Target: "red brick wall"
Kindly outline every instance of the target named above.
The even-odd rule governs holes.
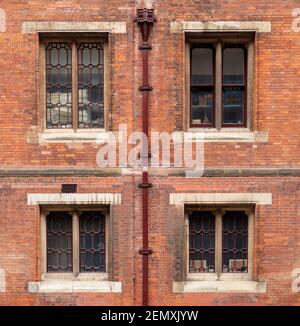
[[[300,259],[297,253],[300,249],[299,232],[300,221],[299,212],[300,207],[298,199],[300,194],[299,178],[259,178],[255,177],[231,178],[204,178],[187,183],[183,178],[164,178],[151,178],[154,186],[150,191],[150,245],[154,252],[150,259],[150,305],[213,305],[248,304],[252,305],[277,304],[286,304],[295,305],[300,304],[299,294],[292,292],[292,283],[291,272],[300,266]],[[94,305],[121,305],[141,304],[142,279],[141,258],[137,253],[142,244],[141,205],[141,193],[134,190],[140,180],[129,177],[122,179],[85,177],[87,178],[38,177],[40,178],[9,178],[1,180],[0,195],[0,210],[1,248],[0,265],[7,273],[7,292],[0,294],[0,304],[35,305],[39,304]],[[65,182],[76,182],[79,186],[78,192],[122,192],[122,205],[112,207],[112,267],[111,280],[122,282],[123,290],[122,294],[28,294],[26,283],[39,280],[39,210],[34,206],[27,206],[27,193],[50,193],[59,192],[60,185]],[[184,219],[181,209],[169,205],[169,193],[178,191],[201,192],[269,192],[273,194],[273,205],[259,206],[255,218],[255,274],[257,280],[267,282],[267,294],[231,293],[210,293],[172,294],[172,282],[183,280],[183,231]]]
[[[299,161],[299,145],[300,131],[296,123],[300,118],[300,112],[296,109],[300,102],[300,96],[297,90],[299,83],[297,52],[300,41],[300,34],[292,31],[292,11],[295,6],[294,1],[279,1],[258,2],[232,1],[225,4],[220,1],[185,1],[184,6],[178,1],[157,1],[155,9],[158,20],[151,37],[153,48],[150,57],[150,82],[154,88],[150,102],[150,129],[161,131],[181,130],[183,126],[183,55],[183,35],[170,32],[170,22],[176,20],[266,20],[272,22],[272,33],[260,33],[257,38],[256,57],[256,87],[254,123],[259,131],[267,131],[269,135],[269,143],[260,143],[253,149],[253,144],[241,143],[237,149],[236,143],[221,143],[207,144],[205,159],[207,166],[249,166],[251,161],[251,166],[297,165]],[[0,110],[2,116],[0,122],[0,159],[2,165],[18,166],[75,165],[94,166],[97,147],[89,144],[74,147],[67,144],[50,144],[46,145],[28,144],[26,134],[31,127],[38,126],[37,89],[37,36],[33,34],[22,34],[21,30],[23,21],[127,21],[127,34],[112,34],[110,58],[111,62],[111,130],[117,130],[120,123],[127,123],[130,129],[141,127],[141,95],[138,90],[141,71],[141,56],[138,50],[139,36],[137,28],[132,21],[135,10],[131,1],[110,1],[109,7],[105,1],[71,1],[65,2],[31,1],[25,5],[23,1],[9,1],[1,0],[1,6],[7,13],[7,32],[0,35],[1,97]]]
[[[300,185],[298,177],[259,177],[205,178],[189,181],[180,177],[168,178],[150,177],[154,187],[150,191],[150,245],[154,252],[150,259],[150,304],[214,305],[247,304],[300,304],[300,296],[291,291],[291,273],[294,268],[300,268],[299,198]],[[141,257],[136,253],[141,246],[141,192],[138,187],[139,177],[9,177],[0,179],[0,268],[5,269],[7,276],[7,293],[0,293],[0,304],[35,305],[39,304],[96,305],[141,304]],[[300,34],[292,31],[292,10],[299,4],[294,0],[250,1],[193,0],[177,1],[156,0],[155,11],[158,20],[151,35],[152,50],[150,54],[150,83],[154,89],[150,96],[150,129],[172,132],[183,128],[184,56],[183,34],[170,33],[170,22],[178,20],[259,20],[272,22],[272,33],[257,35],[254,111],[254,123],[257,130],[269,132],[268,143],[206,143],[205,148],[205,167],[299,167],[300,124],[300,95],[298,88],[300,81]],[[142,114],[141,95],[138,90],[141,83],[141,56],[138,47],[140,41],[137,27],[133,22],[135,11],[135,1],[125,0],[84,0],[54,1],[42,0],[20,1],[0,0],[0,7],[5,10],[7,18],[7,32],[0,34],[0,169],[13,168],[52,168],[96,167],[96,153],[100,145],[89,143],[31,144],[27,143],[27,132],[33,127],[38,127],[38,39],[36,34],[22,34],[22,22],[30,21],[126,21],[128,34],[111,34],[110,39],[111,96],[110,101],[110,130],[117,130],[120,123],[127,123],[129,131],[141,129]],[[112,239],[114,256],[111,279],[122,282],[123,294],[52,294],[44,295],[28,294],[27,282],[38,280],[39,248],[39,212],[35,207],[27,205],[26,199],[27,193],[58,193],[61,183],[78,183],[80,192],[122,192],[122,205],[113,207],[114,232]],[[256,243],[255,249],[257,274],[258,278],[267,282],[268,290],[266,294],[203,293],[187,295],[172,294],[172,280],[181,280],[182,270],[182,228],[183,218],[173,206],[169,206],[169,192],[271,192],[273,196],[273,206],[259,206],[255,229]]]

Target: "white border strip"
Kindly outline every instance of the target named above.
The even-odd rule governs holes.
[[[0,8],[0,33],[2,33],[6,32],[6,14],[4,9]]]
[[[4,269],[0,268],[0,293],[6,292],[6,274]]]
[[[122,33],[122,34],[126,33],[126,22],[46,22],[22,22],[22,33],[50,32],[101,32],[118,33]]]
[[[122,282],[96,281],[67,281],[55,280],[53,281],[31,282],[28,283],[28,289],[29,293],[83,293],[87,292],[110,293],[122,293]]]
[[[267,286],[266,282],[242,281],[188,281],[184,282],[173,282],[173,293],[186,293],[207,292],[238,292],[263,293],[267,293]]]
[[[27,194],[27,204],[30,205],[63,204],[100,204],[121,205],[121,193],[100,193],[78,194],[62,194]]]
[[[272,193],[170,193],[170,205],[196,204],[248,204],[248,203],[252,204],[271,205],[272,203]]]
[[[248,31],[264,33],[271,33],[272,29],[272,23],[269,21],[205,21],[207,22],[199,21],[184,21],[180,22],[170,22],[171,32],[175,33],[188,32],[227,32],[234,31],[238,32],[239,31],[243,32]]]

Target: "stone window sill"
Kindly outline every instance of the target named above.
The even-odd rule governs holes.
[[[50,143],[75,143],[73,142],[81,143],[85,142],[98,143],[106,143],[109,139],[111,133],[104,129],[100,129],[80,130],[75,131],[70,129],[65,129],[59,130],[55,129],[51,130],[40,131],[35,128],[33,128],[27,132],[27,143],[37,143],[41,144]],[[116,138],[120,135],[116,132],[112,134],[114,134]]]
[[[86,277],[80,274],[77,278],[61,276],[63,277],[43,277],[43,280],[39,282],[28,282],[28,291],[31,293],[82,293],[86,292],[109,293],[122,293],[122,282],[113,282],[106,280],[106,276],[93,277],[89,276]]]
[[[190,128],[185,134],[189,141],[189,137],[194,140],[197,139],[200,141],[204,138],[204,142],[268,142],[268,132],[260,131],[251,131],[246,128],[229,128],[218,130],[214,128]],[[199,133],[199,136],[196,134]]]
[[[109,137],[109,133],[103,129],[95,130],[88,130],[73,131],[69,130],[55,131],[57,130],[46,131],[39,134],[39,141],[40,143],[47,142],[71,142],[75,141],[86,142],[104,142],[108,141]]]
[[[173,282],[173,293],[185,293],[206,292],[238,292],[261,293],[266,293],[267,289],[266,282],[244,281],[237,281],[193,281],[177,282]]]

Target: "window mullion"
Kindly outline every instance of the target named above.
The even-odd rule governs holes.
[[[79,230],[79,213],[76,211],[72,212],[72,222],[73,246],[72,244],[73,262],[73,274],[75,277],[79,274],[80,268],[80,248],[79,243],[80,239]]]
[[[73,41],[72,44],[72,117],[73,129],[76,130],[78,129],[78,65],[77,50],[77,46],[76,41]]]
[[[219,209],[216,213],[216,231],[215,236],[216,236],[215,255],[215,262],[216,266],[215,270],[218,277],[218,279],[219,279],[222,272],[222,214],[220,210]]]

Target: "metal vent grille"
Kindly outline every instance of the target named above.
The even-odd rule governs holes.
[[[62,184],[61,189],[61,193],[76,193],[77,191],[77,184]]]

